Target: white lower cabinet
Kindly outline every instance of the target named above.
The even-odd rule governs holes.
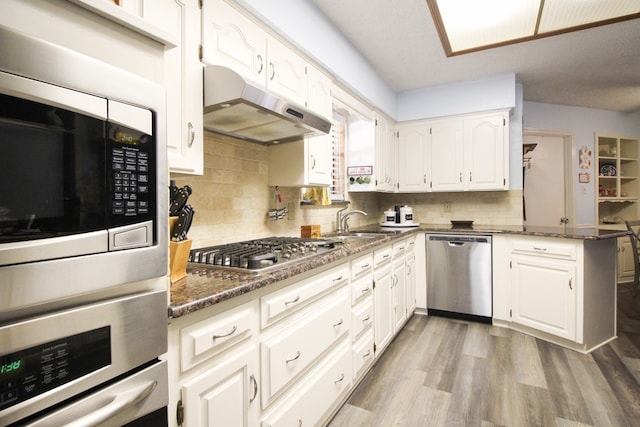
[[[182,317],[169,320],[169,425],[194,427],[215,426],[309,426],[326,424],[373,365],[374,360],[388,345],[411,313],[415,304],[415,292],[407,291],[405,285],[412,282],[412,271],[415,260],[411,239],[405,239],[369,252],[318,273],[276,284],[273,289],[263,288]]]
[[[262,427],[299,426],[310,426],[319,425],[326,417],[327,413],[340,397],[345,396],[351,388],[352,367],[350,346],[347,341],[343,341],[337,348],[302,381],[287,394],[286,398],[281,399],[280,404],[275,406],[266,413],[262,420]]]
[[[577,239],[531,236],[515,236],[493,235],[493,325],[505,326],[581,352],[588,352],[614,339],[616,334],[616,239]]]
[[[635,272],[635,258],[633,255],[633,250],[630,239],[627,236],[622,238],[618,238],[617,246],[617,279],[618,283],[628,282],[633,281]]]
[[[322,304],[302,317],[294,319],[281,325],[275,333],[263,338],[261,345],[262,371],[262,404],[264,408],[271,403],[283,389],[297,378],[318,360],[320,356],[342,338],[349,334],[351,318],[350,307],[350,298],[345,288],[340,291],[328,297]]]
[[[539,258],[530,256],[512,255],[512,321],[527,326],[570,340],[576,340],[576,315],[577,293],[576,270],[575,261],[571,261]]]
[[[416,292],[417,281],[416,270],[416,256],[414,248],[415,244],[415,238],[412,238],[408,243],[408,250],[406,256],[406,309],[408,319],[415,312],[417,299]]]
[[[255,426],[259,419],[260,409],[259,397],[258,344],[259,325],[257,300],[239,304],[233,301],[199,311],[193,314],[176,319],[170,319],[168,359],[169,373],[169,425],[202,427],[215,426]]]
[[[202,374],[185,383],[182,388],[182,396],[184,408],[184,425],[205,427],[252,426],[257,424],[259,405],[257,401],[258,395],[258,386],[256,374],[258,356],[256,344],[241,347],[225,358],[223,363],[214,365]]]
[[[393,254],[390,246],[374,251],[374,268],[373,272],[374,284],[374,321],[375,351],[376,356],[380,354],[390,342],[393,337],[394,327],[393,300],[393,283],[391,259]]]

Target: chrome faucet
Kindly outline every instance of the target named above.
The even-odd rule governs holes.
[[[347,205],[343,208],[337,211],[336,216],[336,231],[338,232],[343,232],[342,225],[343,227],[342,222],[343,218],[342,213],[343,212],[348,209],[350,201],[346,201]]]
[[[351,211],[350,211],[344,215],[342,215],[341,222],[342,220],[341,227],[341,231],[346,232],[348,231],[348,221],[349,217],[353,214],[361,214],[365,216],[367,215],[367,213],[363,211],[359,210],[353,210]]]

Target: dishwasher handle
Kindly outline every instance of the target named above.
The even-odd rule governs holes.
[[[459,235],[450,235],[452,234],[445,235],[431,234],[427,236],[427,241],[438,241],[447,242],[449,246],[463,246],[467,243],[484,243],[491,244],[491,236],[481,236]]]

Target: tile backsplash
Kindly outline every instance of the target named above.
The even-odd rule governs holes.
[[[200,176],[172,173],[170,177],[180,186],[190,184],[194,192],[188,201],[197,211],[188,237],[193,240],[193,248],[275,235],[299,236],[301,225],[320,225],[322,232],[334,231],[336,227],[336,212],[344,206],[300,206],[300,188],[279,188],[281,203],[276,206],[274,187],[268,187],[268,147],[209,132],[205,132],[204,149],[204,174]],[[412,205],[416,221],[435,224],[446,224],[452,219],[473,219],[478,224],[507,225],[522,224],[522,191],[503,192],[400,194],[370,193],[349,193],[350,209],[359,209],[369,213],[367,217],[356,215],[350,218],[350,227],[380,223],[385,209],[397,204]],[[289,213],[285,219],[275,221],[269,220],[267,214],[268,210],[276,207],[289,207]],[[444,211],[445,201],[449,204],[451,212]]]

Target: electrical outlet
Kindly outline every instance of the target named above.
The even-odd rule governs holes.
[[[445,201],[443,204],[443,210],[448,213],[452,211],[452,206],[451,208],[452,203],[449,201]]]

